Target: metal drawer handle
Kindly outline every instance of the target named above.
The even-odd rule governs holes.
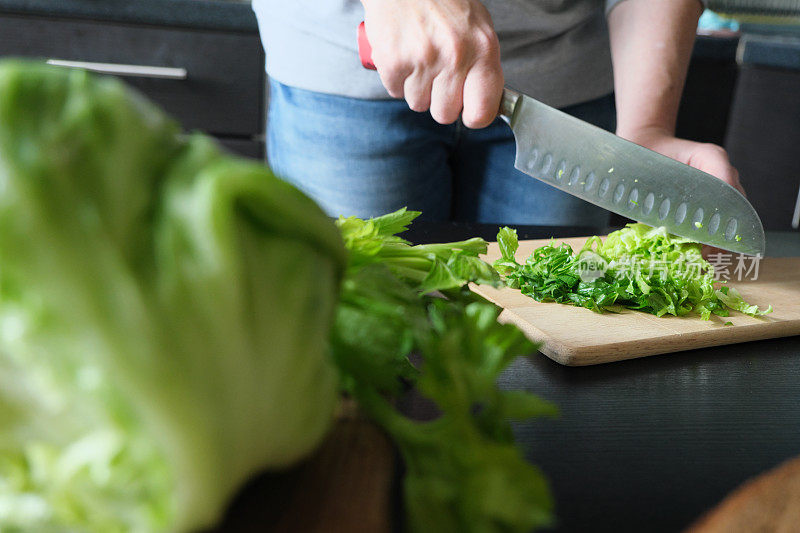
[[[184,68],[178,68],[138,65],[76,61],[63,60],[59,59],[47,59],[46,64],[69,68],[78,68],[98,73],[132,77],[165,79],[178,80],[186,80],[188,76],[188,71]]]

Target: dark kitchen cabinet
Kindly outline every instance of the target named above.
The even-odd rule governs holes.
[[[225,10],[234,10],[240,19],[245,5],[226,5],[220,2],[191,2],[199,10],[213,8],[213,13],[224,29],[215,28],[213,23],[203,24],[197,15],[185,18],[196,27],[161,24],[172,20],[157,17],[156,4],[144,2],[151,11],[151,20],[135,20],[113,15],[132,13],[128,11],[104,11],[93,18],[89,6],[98,2],[74,2],[77,7],[86,8],[73,18],[60,12],[2,13],[3,4],[0,0],[0,55],[73,62],[88,62],[101,69],[135,70],[122,75],[123,79],[160,105],[188,130],[200,130],[213,135],[228,149],[255,158],[264,158],[265,90],[264,56],[254,19],[238,28],[231,28]],[[166,15],[188,3],[171,0],[160,2]],[[169,67],[166,77],[154,77],[150,67]],[[164,72],[155,71],[157,76],[163,76]]]
[[[699,35],[696,40],[687,76],[678,116],[676,132],[679,137],[701,142],[708,142],[723,145],[732,101],[739,69],[735,59],[739,39],[737,35],[727,36],[719,36]]]
[[[739,48],[740,70],[733,99],[725,144],[733,163],[738,169],[749,199],[759,214],[766,230],[796,230],[800,209],[800,105],[800,39],[784,37],[745,37]]]
[[[743,186],[767,230],[795,230],[800,214],[800,157],[797,146],[800,141],[800,38],[792,35],[739,34],[716,36],[698,36],[693,53],[677,123],[677,136],[701,142],[710,142],[725,146],[734,166],[739,170]]]

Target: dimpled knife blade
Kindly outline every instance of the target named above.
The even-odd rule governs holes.
[[[512,90],[505,89],[500,114],[511,126],[516,140],[516,169],[577,197],[616,213],[655,227],[665,226],[669,232],[726,250],[751,255],[763,254],[765,247],[764,230],[759,216],[744,196],[734,188],[715,177],[623,139]]]

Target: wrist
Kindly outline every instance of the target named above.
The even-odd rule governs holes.
[[[675,137],[674,128],[664,125],[627,125],[623,124],[617,126],[616,135],[630,141],[640,144],[645,144],[662,139]]]
[[[636,144],[675,159],[684,160],[689,157],[692,143],[676,137],[672,129],[662,126],[639,126],[634,128],[618,128],[617,135]]]

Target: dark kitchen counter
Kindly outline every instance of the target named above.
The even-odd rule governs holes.
[[[179,27],[253,33],[258,31],[255,17],[248,2],[237,2],[210,0],[62,0],[56,2],[51,0],[0,0],[0,13],[10,14],[83,19],[147,25]]]

